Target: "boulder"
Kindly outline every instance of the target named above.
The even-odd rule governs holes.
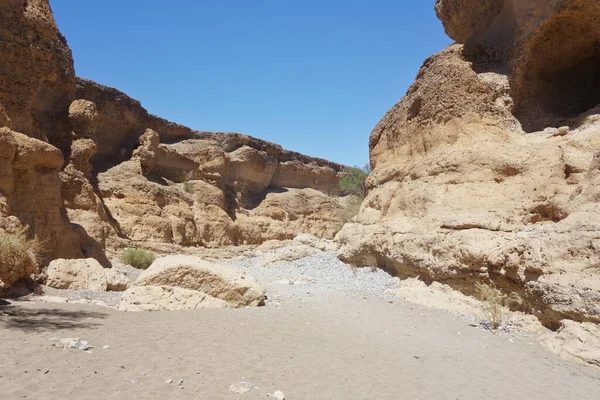
[[[234,307],[259,306],[264,304],[264,290],[259,282],[252,277],[241,274],[232,268],[205,261],[197,257],[177,255],[159,258],[146,270],[139,277],[125,293],[120,308],[125,310],[160,309],[188,309],[214,307]]]
[[[106,291],[108,286],[107,277],[104,269],[96,259],[89,258],[87,259],[59,259],[52,261],[48,267],[47,272],[48,277],[46,284],[51,287],[58,289],[91,290],[92,291]]]
[[[567,359],[586,364],[600,368],[600,325],[591,323],[579,323],[572,321],[564,320],[561,327],[557,332],[549,332],[542,336],[540,340],[543,346]]]
[[[116,269],[112,268],[110,269],[105,269],[104,271],[106,276],[107,284],[107,291],[125,291],[130,287],[132,282],[130,280],[125,274]]]
[[[137,286],[131,288],[124,292],[119,305],[119,309],[123,311],[170,311],[185,310],[207,308],[228,308],[232,306],[225,301],[208,295],[199,291],[170,286]]]

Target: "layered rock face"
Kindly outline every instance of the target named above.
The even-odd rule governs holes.
[[[91,160],[99,195],[111,225],[120,236],[136,241],[209,246],[255,244],[272,239],[289,239],[300,233],[310,233],[331,239],[342,225],[344,203],[338,197],[339,180],[344,172],[343,166],[284,150],[278,145],[240,134],[199,132],[166,121],[148,114],[139,103],[120,92],[89,81],[78,80],[78,95],[96,104],[98,117],[95,139],[98,151]],[[89,227],[91,220],[88,214],[80,223]],[[94,236],[98,242],[106,242],[107,237]],[[126,121],[122,130],[116,121]],[[80,221],[75,214],[68,211],[75,221]]]
[[[0,233],[15,233],[23,225],[29,225],[29,234],[36,235],[46,245],[45,258],[81,256],[77,239],[63,212],[60,186],[59,171],[63,164],[64,155],[56,146],[68,153],[70,146],[68,108],[75,95],[75,78],[71,52],[56,26],[48,2],[44,0],[24,1],[8,0],[0,3],[0,72],[0,186]],[[0,281],[7,277],[0,276]]]
[[[600,64],[598,56],[600,6],[595,2],[575,1],[497,1],[439,0],[435,7],[449,35],[459,42],[426,60],[405,97],[388,112],[370,135],[370,152],[373,171],[368,180],[370,190],[358,216],[337,235],[343,260],[359,265],[377,265],[404,277],[418,277],[427,282],[442,281],[468,294],[473,294],[475,281],[492,282],[504,290],[520,294],[524,311],[533,312],[549,328],[559,327],[561,319],[600,322],[600,204],[597,192],[600,149]]]
[[[71,52],[55,23],[48,0],[7,0],[0,5],[0,107],[0,235],[11,234],[27,224],[31,236],[37,236],[44,246],[43,264],[55,259],[94,258],[105,267],[111,266],[104,250],[117,248],[131,241],[213,246],[262,242],[271,239],[290,239],[301,232],[332,238],[342,225],[344,216],[344,200],[338,197],[338,183],[344,172],[344,166],[284,150],[281,146],[240,134],[199,132],[149,114],[139,102],[118,91],[75,76]],[[16,275],[11,272],[4,281],[13,283]],[[21,274],[26,277],[32,268],[25,268]]]

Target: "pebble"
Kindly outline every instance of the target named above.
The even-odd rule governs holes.
[[[173,382],[173,380],[171,379],[169,379],[165,381],[165,383],[170,384],[174,383]]]
[[[279,391],[277,391],[273,393],[273,398],[277,400],[285,400],[285,396],[283,392]]]
[[[106,350],[110,348],[110,346],[109,345],[105,345],[101,348],[105,350]]]

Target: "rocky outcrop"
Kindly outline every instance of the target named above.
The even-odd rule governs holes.
[[[28,225],[27,234],[31,237],[36,236],[44,248],[37,261],[42,261],[60,257],[78,257],[82,255],[79,244],[62,206],[59,172],[63,165],[64,155],[69,153],[71,141],[68,114],[68,108],[75,95],[75,79],[71,52],[57,29],[47,0],[21,1],[10,0],[0,3],[0,51],[3,55],[0,61],[0,183],[0,234],[13,234]],[[33,268],[25,268],[10,279],[26,278],[38,269],[36,264]]]
[[[498,0],[483,2],[471,0],[437,0],[436,9],[448,33],[452,38],[465,45],[465,49],[476,70],[489,70],[502,71],[511,78],[510,92],[515,104],[514,111],[526,132],[541,130],[549,126],[559,127],[568,120],[596,106],[600,100],[600,51],[597,44],[600,39],[600,28],[596,22],[600,11],[600,3],[581,0]]]
[[[247,244],[258,244],[271,239],[291,239],[299,233],[310,233],[331,239],[343,224],[344,204],[339,198],[330,194],[337,192],[339,178],[342,173],[340,166],[318,161],[302,165],[299,160],[290,161],[303,167],[306,180],[286,188],[275,185],[274,178],[281,162],[268,152],[277,147],[254,140],[242,141],[244,145],[234,149],[215,139],[183,139],[167,145],[159,142],[161,134],[149,128],[139,139],[140,145],[134,150],[131,158],[98,174],[96,178],[99,195],[113,226],[120,236],[139,242],[159,242],[189,245],[213,246]],[[321,176],[331,189],[329,193],[310,188],[310,179],[319,180]],[[250,147],[254,143],[258,148]]]
[[[239,273],[232,268],[214,264],[192,256],[168,256],[157,259],[135,282],[133,286],[124,293],[119,308],[128,311],[149,311],[212,308],[259,306],[264,304],[264,289],[254,278]]]
[[[2,56],[0,60],[0,104],[10,119],[14,130],[35,138],[48,141],[67,153],[70,144],[68,120],[68,108],[75,95],[75,76],[71,52],[64,38],[57,29],[48,0],[5,0],[0,5],[0,52]]]
[[[188,163],[180,165],[184,170],[211,161],[223,180],[239,188],[238,192],[242,195],[246,192],[259,193],[269,186],[299,188],[312,188],[332,194],[339,194],[338,182],[345,167],[322,159],[310,157],[284,149],[279,145],[238,133],[221,133],[196,131],[150,114],[142,107],[140,102],[115,89],[98,84],[93,81],[77,78],[77,98],[94,102],[98,111],[98,128],[96,134],[98,141],[98,154],[94,157],[99,169],[105,169],[130,158],[135,148],[139,147],[141,135],[149,128],[158,134],[164,151],[172,154],[162,154],[163,164],[177,163],[175,152],[187,158],[192,157],[196,165]],[[219,151],[227,156],[228,163],[224,165],[218,161],[220,157]],[[228,176],[223,169],[229,166],[233,169]],[[183,180],[181,174],[177,180]]]
[[[58,257],[80,257],[81,255],[77,239],[68,221],[65,217],[62,210],[61,188],[59,174],[60,169],[63,164],[63,155],[58,149],[47,143],[10,130],[5,127],[1,127],[0,135],[0,225],[12,225],[11,220],[16,217],[18,225],[29,226],[31,235],[36,235],[45,247],[44,255],[50,259]]]
[[[517,292],[523,299],[522,310],[533,313],[548,327],[557,328],[563,319],[600,323],[600,260],[596,247],[600,239],[600,204],[595,192],[600,144],[600,112],[595,81],[600,63],[594,61],[597,25],[589,25],[600,16],[600,10],[595,2],[571,1],[437,1],[436,9],[449,34],[460,42],[426,60],[404,98],[387,113],[369,137],[372,172],[368,179],[369,191],[358,216],[337,235],[342,259],[353,264],[379,266],[403,277],[419,277],[427,283],[439,281],[472,295],[475,281],[491,281],[507,292]]]

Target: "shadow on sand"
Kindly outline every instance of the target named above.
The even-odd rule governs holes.
[[[108,314],[100,312],[80,310],[73,311],[55,308],[33,309],[17,306],[7,301],[0,299],[0,330],[5,329],[19,329],[25,331],[75,329],[94,328],[101,325],[97,320],[106,318]]]

